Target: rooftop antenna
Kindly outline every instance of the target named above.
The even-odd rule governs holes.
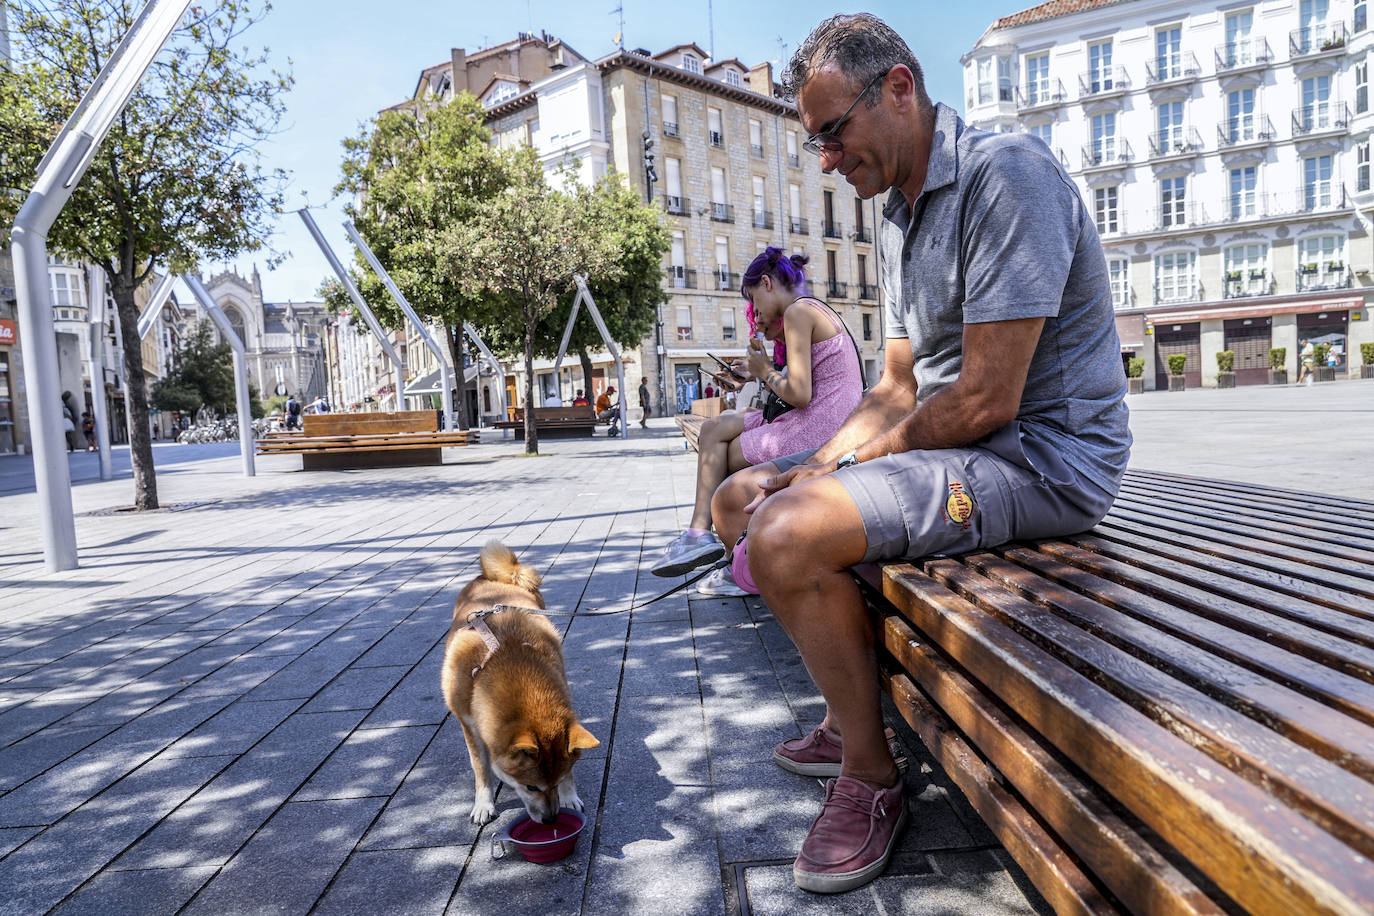
[[[788,45],[784,41],[780,34],[777,39],[779,50],[779,57],[778,61],[780,69],[786,66],[788,61],[787,54]]]
[[[715,62],[714,45],[713,8],[711,0],[708,0],[708,46],[709,58],[713,63]]]
[[[618,16],[618,25],[619,27],[614,40],[619,50],[624,51],[624,15],[623,0],[610,13]]]

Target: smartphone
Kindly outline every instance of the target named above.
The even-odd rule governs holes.
[[[732,365],[725,362],[715,355],[708,352],[707,355],[712,359],[724,370],[737,380],[744,381],[745,377],[741,375],[734,369]]]

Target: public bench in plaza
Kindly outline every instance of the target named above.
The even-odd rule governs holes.
[[[1058,913],[1374,913],[1374,502],[1239,483],[1132,470],[1108,518],[1087,534],[858,570],[875,613],[884,685],[897,707]]]
[[[256,441],[257,454],[301,454],[303,470],[342,469],[434,465],[442,464],[442,447],[466,445],[473,441],[471,432],[462,430],[439,431],[437,413],[432,410],[386,413],[336,414],[311,414],[303,417],[303,430],[299,433],[276,433]]]
[[[534,407],[535,429],[540,437],[555,438],[570,438],[594,435],[597,422],[593,407],[589,405],[580,406]],[[510,407],[508,411],[509,419],[492,424],[497,428],[514,430],[517,439],[524,439],[524,408]]]

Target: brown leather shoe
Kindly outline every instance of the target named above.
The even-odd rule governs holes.
[[[825,800],[820,814],[812,826],[794,863],[794,879],[798,887],[816,893],[836,893],[850,890],[870,882],[884,870],[907,821],[902,781],[889,789],[875,790],[860,780],[843,776],[827,782]]]
[[[822,778],[834,778],[841,774],[842,742],[840,737],[819,726],[811,734],[781,742],[775,747],[774,760],[782,769],[801,775]],[[906,771],[908,762],[892,728],[887,728],[885,732],[889,750],[900,773]]]

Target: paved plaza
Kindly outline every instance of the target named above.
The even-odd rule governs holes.
[[[524,458],[512,439],[446,451],[442,468],[302,473],[299,457],[258,458],[256,478],[243,478],[235,444],[157,447],[162,512],[134,514],[126,453],[116,457],[117,480],[100,483],[94,455],[71,455],[81,568],[61,574],[43,572],[30,461],[19,456],[0,459],[0,913],[290,913],[791,914],[795,913],[1030,914],[1049,910],[896,714],[890,717],[913,761],[906,777],[912,821],[889,873],[866,888],[837,897],[813,897],[793,887],[790,864],[823,795],[821,782],[784,773],[770,761],[773,744],[815,726],[823,708],[792,646],[759,599],[699,599],[682,593],[629,615],[560,619],[576,708],[600,744],[576,768],[590,820],[573,857],[549,866],[491,857],[491,836],[517,816],[519,803],[503,789],[496,821],[479,831],[467,821],[473,782],[460,731],[438,695],[439,661],[455,593],[473,575],[479,546],[500,537],[543,573],[549,607],[567,611],[623,606],[664,589],[646,568],[689,516],[695,462],[669,420],[629,438],[543,442],[541,457]],[[1296,387],[1134,395],[1135,466],[1370,498],[1369,456],[1374,453],[1374,380]]]

